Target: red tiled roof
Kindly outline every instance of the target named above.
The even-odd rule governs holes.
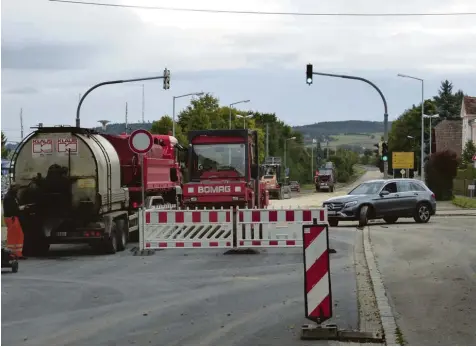
[[[464,101],[465,111],[467,115],[476,115],[476,97],[464,96]]]

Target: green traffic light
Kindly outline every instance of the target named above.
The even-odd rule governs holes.
[[[387,156],[383,156],[382,159],[384,162],[388,161],[388,157]]]

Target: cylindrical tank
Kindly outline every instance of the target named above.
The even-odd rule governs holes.
[[[70,215],[76,212],[100,213],[121,208],[127,198],[125,191],[121,188],[120,165],[118,154],[110,142],[105,138],[86,129],[67,127],[57,127],[53,128],[40,128],[21,143],[13,164],[13,180],[20,187],[19,204],[37,204],[38,210],[49,215],[64,214]]]

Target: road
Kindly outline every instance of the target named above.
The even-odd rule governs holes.
[[[321,341],[300,341],[300,326],[309,322],[304,317],[302,249],[263,249],[259,254],[224,255],[223,252],[208,250],[192,250],[162,251],[150,256],[133,256],[129,250],[110,256],[98,256],[91,253],[87,246],[55,246],[47,258],[32,258],[22,261],[18,274],[2,273],[2,345],[311,345],[339,345],[344,343]],[[359,329],[359,309],[357,303],[357,279],[354,264],[355,228],[332,228],[330,245],[338,252],[331,255],[334,310],[334,322],[342,328]],[[321,193],[309,195],[301,195],[285,202],[292,206],[319,205],[330,194]],[[376,172],[369,172],[363,179],[373,178]]]
[[[371,225],[368,230],[371,242],[383,279],[391,305],[404,339],[410,345],[476,345],[476,239],[475,216],[462,216],[458,217],[435,217],[428,224],[420,225],[413,223],[398,223],[394,225]]]

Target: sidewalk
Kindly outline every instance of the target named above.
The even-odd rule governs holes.
[[[476,209],[462,208],[453,204],[451,201],[440,201],[438,202],[437,203],[437,207],[436,216],[476,216]]]

